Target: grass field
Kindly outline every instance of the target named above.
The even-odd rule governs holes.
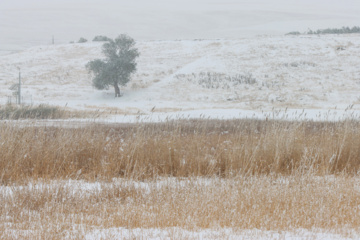
[[[5,105],[0,105],[0,120],[13,120],[36,119],[36,120],[43,119],[63,119],[86,118],[91,118],[95,119],[101,114],[106,116],[106,110],[101,111],[94,111],[69,110],[63,107],[53,106],[48,105],[44,104],[36,105],[20,105],[22,106],[11,104],[7,104]]]
[[[360,122],[353,120],[334,122],[255,120],[180,120],[161,123],[111,124],[88,124],[82,127],[40,127],[13,122],[0,122],[0,239],[92,239],[90,233],[112,229],[169,229],[178,228],[190,231],[229,229],[235,231],[257,229],[265,231],[294,231],[301,229],[337,234],[341,237],[359,237],[360,217]],[[170,230],[168,238],[185,239],[192,236]],[[122,238],[118,234],[110,231],[101,235],[103,239]],[[224,234],[213,238],[231,239]]]

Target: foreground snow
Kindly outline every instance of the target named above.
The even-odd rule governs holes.
[[[349,237],[345,237],[340,234],[331,233],[320,230],[309,231],[305,229],[301,229],[293,231],[265,231],[256,229],[252,230],[237,230],[220,228],[216,230],[209,229],[192,231],[174,227],[176,228],[156,229],[151,229],[139,228],[133,229],[121,228],[99,229],[90,230],[80,229],[77,233],[87,240],[104,239],[142,239],[157,240],[184,239],[191,240],[200,239],[207,240],[226,239],[233,240],[238,239],[249,240],[256,239],[261,240],[265,239],[269,240],[282,239],[301,240],[305,239],[320,240],[340,240],[355,239],[359,236],[355,234]],[[31,231],[29,231],[27,235],[26,231],[9,231],[4,232],[10,237],[17,238],[21,237],[32,236]],[[73,239],[70,235],[67,239]]]
[[[328,240],[347,239],[355,239],[352,237],[347,238],[338,234],[334,234],[320,231],[297,230],[292,232],[282,231],[264,231],[255,229],[253,230],[243,230],[235,231],[231,229],[208,230],[190,231],[180,228],[158,229],[137,229],[116,228],[112,229],[93,230],[93,231],[85,234],[85,239],[98,239],[110,237],[116,239],[121,239],[144,238],[153,240],[158,239],[202,239],[206,240],[217,239],[248,239],[246,240],[256,239],[260,240],[265,239],[288,239],[297,240],[310,239],[317,240],[324,239]]]

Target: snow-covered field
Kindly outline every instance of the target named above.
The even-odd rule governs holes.
[[[359,35],[303,36],[291,37],[283,34],[293,31],[305,32],[309,29],[336,28],[359,25],[360,17],[360,2],[356,0],[333,1],[323,0],[272,0],[240,1],[174,0],[135,1],[95,0],[55,0],[51,1],[41,0],[1,0],[0,5],[0,103],[5,103],[12,93],[8,88],[17,81],[19,67],[22,73],[24,102],[37,104],[44,103],[83,109],[100,109],[118,113],[107,121],[152,120],[182,117],[213,117],[222,118],[245,117],[263,117],[270,114],[298,118],[305,117],[301,110],[306,109],[306,118],[338,119],[344,116],[344,109],[358,110],[360,77],[359,68]],[[90,60],[101,57],[101,43],[67,44],[82,37],[90,40],[96,35],[115,37],[121,33],[126,33],[137,40],[140,56],[137,73],[133,76],[133,80],[123,91],[123,98],[113,100],[111,88],[108,92],[97,91],[91,87],[91,79],[83,66]],[[223,81],[240,77],[251,77],[255,84]],[[347,110],[346,115],[355,113]],[[56,45],[51,45],[53,37]]]
[[[113,122],[156,121],[183,118],[265,118],[335,120],[360,117],[360,34],[347,35],[295,36],[285,36],[286,32],[358,26],[360,21],[360,0],[271,0],[240,1],[200,0],[136,0],[132,1],[118,0],[0,0],[0,105],[16,101],[9,87],[18,82],[19,68],[21,72],[23,102],[27,104],[49,104],[76,110],[99,111],[100,117],[96,121]],[[338,228],[331,232],[326,229],[295,229],[291,231],[239,230],[217,227],[206,229],[191,230],[178,227],[166,228],[138,228],[134,229],[94,227],[63,218],[54,224],[45,219],[53,211],[45,207],[40,210],[44,217],[12,205],[17,201],[19,205],[26,203],[26,199],[42,193],[49,193],[56,200],[45,203],[56,207],[71,204],[68,199],[100,198],[101,189],[119,187],[119,184],[99,182],[91,183],[80,180],[43,182],[30,181],[29,185],[0,186],[0,196],[10,204],[2,207],[5,212],[11,209],[19,212],[18,218],[28,217],[27,226],[12,226],[6,215],[1,226],[5,231],[0,235],[15,239],[59,233],[68,238],[79,235],[85,239],[259,239],[346,239],[354,239],[359,236],[357,230],[345,229],[343,235]],[[114,99],[113,89],[98,91],[91,86],[91,78],[84,65],[91,60],[102,57],[101,50],[102,43],[90,42],[69,44],[83,36],[89,40],[98,35],[115,36],[125,32],[138,41],[136,46],[139,50],[138,69],[127,86],[122,88],[122,97]],[[149,189],[153,183],[133,182],[134,189]],[[73,232],[60,231],[57,227],[72,225]],[[347,179],[350,186],[357,189],[352,182],[355,178]],[[168,179],[164,187],[170,187],[174,184]],[[24,198],[17,199],[12,196],[27,194]],[[321,209],[327,214],[332,209]],[[75,217],[83,219],[82,212]],[[206,179],[211,186],[214,180]],[[34,228],[39,222],[42,227]]]
[[[224,118],[251,117],[263,118],[269,116],[292,118],[310,118],[336,120],[345,116],[358,115],[360,98],[360,37],[357,33],[352,35],[292,36],[268,36],[245,38],[234,40],[188,40],[138,41],[137,46],[141,54],[138,60],[138,69],[127,86],[121,89],[123,96],[114,100],[113,88],[102,92],[91,87],[91,78],[84,66],[90,60],[102,57],[101,49],[102,43],[93,42],[78,44],[44,45],[0,57],[0,102],[6,103],[13,92],[8,88],[18,81],[18,67],[21,71],[23,102],[36,104],[43,103],[80,109],[107,111],[112,113],[106,121],[131,121],[139,117],[143,120],[154,120],[167,118],[208,117]]]

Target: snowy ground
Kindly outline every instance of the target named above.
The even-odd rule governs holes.
[[[256,239],[260,240],[264,239],[285,239],[298,240],[311,239],[315,240],[326,239],[328,240],[353,239],[352,237],[347,238],[337,234],[333,234],[319,231],[320,232],[312,231],[312,232],[305,230],[298,230],[293,232],[279,231],[271,231],[251,230],[235,231],[231,229],[208,230],[196,231],[189,231],[180,228],[158,229],[133,229],[131,230],[123,228],[116,228],[118,229],[99,230],[101,231],[96,230],[86,234],[84,239],[97,239],[108,236],[112,236],[118,239],[125,239],[138,238],[140,239],[146,235],[146,239],[152,239],[150,240],[161,239],[201,239],[206,240],[225,239],[234,240],[238,239],[247,240]]]
[[[336,120],[345,116],[358,115],[360,98],[360,35],[355,35],[291,36],[269,36],[245,38],[234,40],[194,40],[138,41],[137,46],[141,54],[138,60],[138,70],[126,87],[121,89],[123,96],[117,99],[113,97],[113,88],[102,92],[91,87],[91,78],[84,67],[88,61],[102,57],[101,50],[102,43],[47,45],[35,47],[16,53],[0,57],[0,102],[4,104],[13,93],[8,88],[18,81],[18,68],[21,68],[23,102],[36,104],[43,103],[80,109],[105,111],[112,114],[106,121],[154,120],[167,118],[208,117],[224,118],[247,117],[260,117],[310,118]]]

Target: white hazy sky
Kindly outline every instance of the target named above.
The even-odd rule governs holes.
[[[282,34],[292,31],[305,31],[309,28],[313,29],[360,25],[360,0],[50,0],[0,0],[0,51],[21,49],[28,46],[51,43],[52,35],[57,43],[65,43],[71,41],[77,41],[81,36],[90,40],[97,35],[106,35],[110,37],[115,37],[121,33],[126,33],[138,40],[173,39],[186,39],[203,38],[207,39],[222,38],[238,38],[266,34]]]

